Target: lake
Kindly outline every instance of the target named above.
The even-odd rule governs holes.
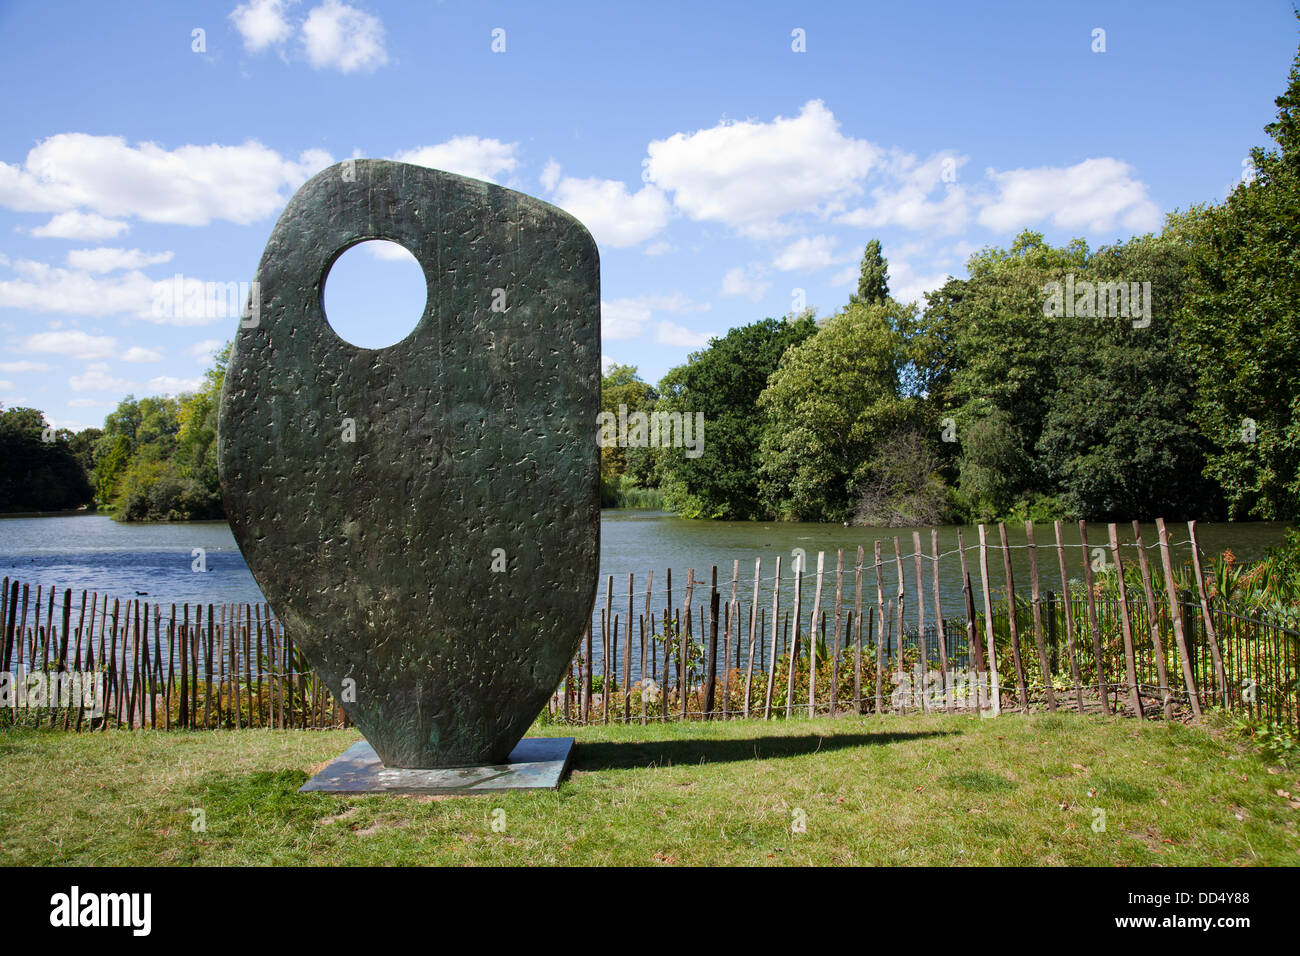
[[[770,610],[775,557],[782,556],[782,609],[790,608],[793,595],[792,557],[800,547],[807,555],[805,608],[810,600],[818,551],[826,551],[826,607],[833,598],[836,549],[845,549],[845,591],[850,601],[857,546],[866,549],[864,584],[870,602],[875,596],[873,541],[882,539],[886,600],[898,589],[893,557],[893,538],[897,535],[903,555],[909,620],[915,620],[912,530],[855,528],[821,524],[691,521],[654,511],[610,510],[602,511],[599,607],[603,607],[606,576],[614,575],[614,612],[626,615],[628,573],[633,572],[637,614],[643,610],[647,571],[654,569],[655,608],[663,609],[666,568],[672,568],[673,607],[681,605],[688,567],[707,584],[696,589],[696,603],[706,598],[709,569],[717,564],[720,585],[729,596],[733,561],[740,561],[739,601],[748,608],[756,558],[763,559],[760,605]],[[29,584],[91,591],[156,603],[258,603],[263,597],[225,522],[122,524],[100,514],[0,518],[0,573]],[[1198,536],[1203,552],[1213,555],[1229,547],[1240,561],[1255,561],[1284,538],[1286,522],[1198,523]],[[945,616],[960,616],[962,604],[960,564],[955,551],[958,527],[939,528],[940,586]],[[1052,525],[1038,525],[1035,529],[1044,591],[1061,589]],[[1169,528],[1177,565],[1189,559],[1187,525],[1173,522]],[[1026,548],[1012,547],[1017,590],[1027,593],[1029,560]],[[979,586],[976,528],[961,529],[973,581]],[[1153,565],[1161,564],[1154,525],[1142,525],[1143,538]],[[991,586],[1002,588],[1005,582],[1000,551],[990,551]],[[1067,572],[1073,579],[1081,576],[1081,556],[1077,547],[1067,550]],[[1094,548],[1107,542],[1105,524],[1089,525],[1089,544]],[[1010,545],[1025,545],[1024,527],[1008,527]],[[1065,543],[1078,546],[1078,525],[1066,525]],[[927,593],[932,581],[929,559],[922,561]],[[922,552],[930,554],[929,529],[922,530]],[[1122,541],[1132,541],[1132,529],[1122,525]],[[201,549],[203,572],[196,571],[196,549]],[[932,597],[927,597],[927,617],[933,619]],[[990,544],[997,543],[997,527],[991,527]]]

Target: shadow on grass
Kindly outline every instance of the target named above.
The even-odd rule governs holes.
[[[581,771],[707,763],[732,762],[802,756],[866,746],[877,746],[950,735],[952,730],[895,733],[776,736],[742,739],[699,739],[623,742],[579,742],[574,751],[573,769]]]

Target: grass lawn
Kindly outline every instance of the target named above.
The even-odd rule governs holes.
[[[562,864],[631,865],[757,864],[1300,865],[1300,772],[1271,770],[1260,757],[1199,727],[1062,714],[982,720],[961,715],[586,727],[534,727],[533,734],[577,737],[574,771],[559,791],[470,797],[338,796],[295,792],[310,774],[360,736],[354,731],[112,732],[96,735],[14,729],[0,731],[4,785],[0,789],[0,864],[132,864]],[[200,810],[206,829],[192,829]]]

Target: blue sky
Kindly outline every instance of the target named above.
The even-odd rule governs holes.
[[[176,275],[224,283],[251,280],[272,225],[295,188],[321,167],[352,156],[400,158],[491,180],[565,207],[590,227],[602,252],[603,355],[638,367],[650,382],[727,328],[792,311],[798,293],[823,315],[841,307],[854,287],[861,249],[872,236],[882,239],[896,297],[913,299],[963,271],[969,253],[1034,227],[1056,243],[1081,235],[1093,246],[1158,228],[1166,211],[1224,197],[1274,113],[1298,40],[1290,3],[846,3],[810,8],[803,3],[671,4],[392,3],[376,0],[222,3],[0,3],[0,72],[7,101],[0,150],[0,403],[40,407],[57,426],[97,425],[126,393],[154,394],[194,388],[216,345],[232,337],[237,316],[154,314],[154,284]],[[397,340],[414,324],[421,303],[402,295],[398,260],[351,251],[352,296],[335,273],[339,311],[364,308],[379,339]],[[504,52],[493,52],[494,30],[504,30]]]

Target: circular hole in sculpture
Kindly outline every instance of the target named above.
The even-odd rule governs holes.
[[[356,348],[379,349],[393,345],[409,335],[424,314],[427,298],[427,284],[424,272],[412,252],[396,242],[378,239],[361,242],[345,251],[332,265],[326,277],[322,299],[326,320],[338,336]]]

